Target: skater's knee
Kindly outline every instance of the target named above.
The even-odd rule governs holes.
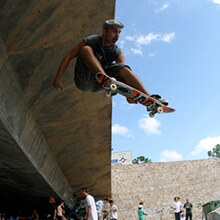
[[[125,65],[126,66],[122,67],[119,73],[119,77],[122,77],[123,78],[129,75],[130,74],[132,74],[132,72],[129,66]]]
[[[80,53],[81,51],[82,56],[84,57],[84,56],[89,54],[92,53],[93,55],[93,51],[91,47],[87,45],[86,45],[82,47]]]

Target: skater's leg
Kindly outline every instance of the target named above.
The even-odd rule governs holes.
[[[146,89],[141,81],[137,76],[137,75],[134,74],[129,68],[125,66],[126,67],[123,67],[120,71],[118,76],[122,78],[125,82],[127,84],[148,95],[149,97],[150,95],[150,94]]]
[[[81,53],[83,57],[85,65],[94,73],[97,74],[95,73],[101,72],[105,74],[105,72],[97,58],[95,56],[91,47],[89,46],[85,46],[81,49]],[[124,79],[125,83],[133,87],[150,96],[150,95],[140,80],[129,68],[125,66],[125,67],[122,68],[119,73],[118,76]]]
[[[105,72],[101,65],[99,61],[95,56],[91,47],[89,46],[84,46],[81,50],[81,54],[82,54],[85,65],[95,74],[99,72],[105,73]]]

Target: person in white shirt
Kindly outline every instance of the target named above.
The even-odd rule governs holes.
[[[93,197],[94,196],[89,195],[87,189],[87,187],[84,187],[80,189],[80,191],[81,195],[85,198],[86,210],[86,214],[85,219],[88,220],[96,220],[98,219],[96,207],[95,201]]]
[[[103,220],[103,212],[104,202],[101,200],[100,200],[96,202],[96,207],[98,216],[98,220]]]
[[[172,210],[173,209],[175,213],[175,220],[180,220],[180,216],[182,209],[183,205],[182,204],[179,200],[180,200],[180,198],[176,196],[175,198],[174,196],[174,201],[171,206]]]
[[[113,200],[111,200],[109,201],[110,205],[110,220],[117,220],[117,206],[113,204]]]

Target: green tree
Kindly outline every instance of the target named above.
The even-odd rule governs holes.
[[[151,159],[147,158],[143,157],[145,156],[141,156],[136,158],[131,162],[134,164],[139,164],[139,162],[142,163],[152,163]]]
[[[220,158],[220,144],[218,144],[213,148],[212,152],[211,150],[209,151],[208,152],[208,156],[214,158]]]

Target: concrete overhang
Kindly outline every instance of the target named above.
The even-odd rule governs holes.
[[[76,88],[73,80],[75,60],[71,62],[62,79],[65,91],[61,92],[56,91],[52,86],[53,79],[63,58],[72,47],[86,36],[93,34],[101,34],[101,28],[103,21],[114,17],[115,1],[103,0],[76,1],[68,0],[34,0],[30,1],[16,0],[17,1],[3,0],[0,4],[0,139],[0,194],[17,194],[29,197],[38,197],[53,196],[63,198],[67,205],[71,208],[71,195],[83,186],[87,186],[91,194],[98,196],[111,196],[111,100],[102,93],[95,94],[82,92]]]

